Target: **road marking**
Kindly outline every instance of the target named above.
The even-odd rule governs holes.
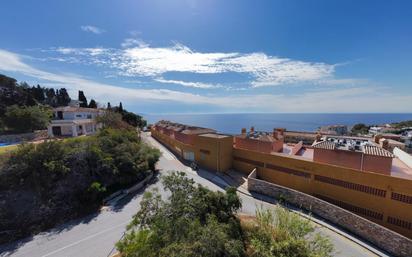
[[[42,256],[43,257],[51,256],[52,255],[59,252],[76,245],[88,240],[99,235],[103,234],[107,232],[115,229],[125,225],[126,224],[127,224],[131,221],[126,221],[128,222],[124,222],[118,225],[101,231],[97,233],[91,235],[80,240],[63,247],[51,252],[47,254]]]

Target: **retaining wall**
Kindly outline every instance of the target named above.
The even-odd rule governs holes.
[[[47,132],[47,130],[41,130],[33,132],[18,134],[12,134],[0,135],[0,142],[12,143],[16,143],[24,141],[30,141],[36,139],[44,139],[48,137]]]
[[[391,254],[398,256],[412,256],[412,241],[406,237],[368,220],[339,207],[317,198],[286,187],[264,181],[257,178],[257,169],[255,169],[248,175],[248,190],[276,198],[281,198],[292,204],[307,210],[325,219],[346,229],[356,235],[366,240]]]

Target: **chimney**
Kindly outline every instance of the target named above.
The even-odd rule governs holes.
[[[380,141],[381,143],[381,147],[384,149],[388,150],[389,146],[389,141],[386,139],[382,138]]]
[[[250,129],[250,132],[253,133],[254,133],[254,127],[253,125]]]
[[[246,128],[242,128],[241,130],[241,134],[244,135],[246,135],[247,131],[246,132]]]
[[[273,138],[278,139],[278,133],[277,129],[273,129],[273,135],[272,133],[273,137]]]
[[[378,144],[380,143],[380,138],[381,140],[382,136],[381,134],[378,134],[374,136],[374,142]]]

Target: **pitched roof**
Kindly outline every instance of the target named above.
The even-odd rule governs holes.
[[[331,150],[334,150],[336,147],[335,143],[328,141],[323,141],[315,143],[311,146],[314,148],[321,149]]]
[[[385,157],[389,157],[393,158],[395,157],[393,154],[386,150],[380,147],[368,145],[367,145],[365,146],[364,147],[364,153],[368,155],[371,155]]]

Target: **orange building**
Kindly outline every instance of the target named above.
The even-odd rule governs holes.
[[[293,132],[292,137],[293,141],[305,139],[305,143],[301,141],[297,143],[285,143],[284,139],[288,132],[282,129],[275,129],[272,133],[256,132],[253,128],[248,133],[245,128],[240,135],[234,136],[218,134],[215,130],[190,126],[165,121],[161,121],[151,128],[152,136],[162,143],[183,159],[189,161],[193,161],[206,169],[223,172],[232,169],[248,174],[256,168],[258,178],[273,183],[299,191],[319,198],[341,207],[408,237],[412,239],[412,167],[398,157],[383,149],[375,143],[363,138],[351,138],[335,136],[331,138],[307,133]],[[309,136],[315,138],[316,142],[312,145],[307,144]],[[411,158],[405,153],[406,158]]]
[[[278,129],[274,130],[272,134],[265,132],[256,132],[252,126],[251,131],[247,133],[245,128],[242,129],[242,134],[234,137],[234,142],[237,147],[240,148],[257,151],[268,153],[275,152],[282,152],[284,142],[283,131],[282,129]]]
[[[391,174],[393,154],[368,140],[354,137],[324,137],[322,140],[315,142],[312,146],[314,150],[313,161],[324,163],[365,171],[376,172],[388,175]]]

